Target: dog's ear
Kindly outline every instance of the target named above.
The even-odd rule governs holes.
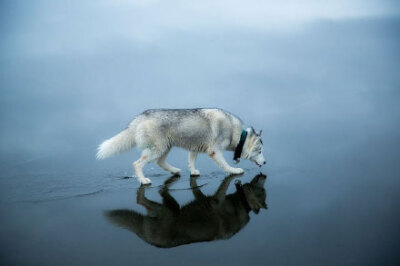
[[[260,130],[258,134],[260,137],[262,133],[262,130]]]
[[[260,208],[267,209],[268,209],[268,207],[266,203],[264,202],[262,202],[261,205],[262,207]]]
[[[251,129],[253,134],[257,134],[254,128],[252,126]]]

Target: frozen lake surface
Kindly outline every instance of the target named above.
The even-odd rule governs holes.
[[[2,196],[1,209],[2,225],[0,230],[2,245],[2,259],[6,264],[75,265],[114,264],[123,265],[139,263],[146,265],[158,263],[164,265],[219,265],[227,263],[234,265],[297,264],[317,265],[360,264],[390,264],[397,259],[397,244],[399,205],[399,164],[384,152],[396,144],[397,138],[385,139],[388,146],[369,152],[359,152],[364,147],[352,148],[352,142],[342,148],[329,144],[322,150],[319,144],[310,148],[294,161],[292,156],[300,151],[286,147],[281,150],[267,151],[270,157],[267,166],[261,170],[268,175],[265,183],[267,210],[263,209],[257,214],[250,212],[250,221],[229,239],[183,245],[168,249],[156,247],[147,243],[130,230],[119,227],[105,216],[105,212],[124,209],[146,214],[146,210],[136,202],[139,184],[131,177],[129,154],[105,161],[95,163],[93,153],[79,153],[71,159],[66,156],[43,158],[18,164],[14,174],[1,175]],[[198,167],[204,173],[196,179],[199,189],[206,195],[213,195],[226,177],[206,155],[199,157]],[[180,178],[170,185],[170,193],[182,207],[195,199],[191,188],[189,173],[186,169]],[[146,171],[153,181],[153,186],[144,189],[146,196],[150,201],[163,202],[159,192],[163,183],[171,176],[150,164]],[[243,176],[234,178],[246,185],[259,173],[259,168],[242,162],[246,171]],[[174,150],[169,161],[183,168],[186,164],[186,151]],[[227,194],[236,193],[234,181],[229,184]],[[93,166],[89,172],[84,166]]]
[[[20,46],[4,45],[1,55],[0,76],[1,87],[0,222],[0,263],[6,265],[398,265],[400,261],[399,249],[400,199],[400,95],[399,18],[374,18],[343,21],[319,21],[293,33],[267,34],[242,30],[193,33],[179,32],[154,45],[133,44],[128,40],[118,38],[91,51],[19,53]],[[261,170],[268,177],[263,185],[267,209],[261,208],[258,214],[250,210],[249,217],[225,232],[226,239],[193,243],[187,240],[176,240],[177,247],[159,248],[142,239],[129,224],[133,212],[147,215],[146,209],[137,203],[138,193],[143,193],[149,201],[161,203],[164,183],[170,176],[153,164],[147,166],[144,171],[153,181],[152,186],[138,191],[139,185],[132,175],[131,163],[140,156],[137,150],[103,161],[95,161],[96,146],[103,140],[122,130],[135,115],[149,108],[185,108],[215,106],[231,111],[257,130],[262,129],[267,163]],[[174,148],[166,160],[183,170],[181,177],[171,184],[168,192],[180,207],[173,202],[163,221],[175,221],[177,215],[187,215],[180,223],[190,227],[190,218],[203,217],[206,229],[217,231],[225,227],[214,222],[215,214],[206,217],[191,204],[199,190],[207,196],[214,195],[226,177],[206,155],[199,155],[197,166],[202,174],[196,179],[195,194],[190,184],[186,151]],[[227,184],[227,193],[238,196],[235,181],[247,184],[261,172],[256,165],[241,161],[246,173]],[[191,238],[196,240],[202,232],[194,220]],[[110,211],[127,210],[119,217],[109,218]],[[237,209],[224,206],[218,213]],[[233,154],[225,153],[227,160],[232,163]],[[237,201],[236,208],[244,208],[243,202]],[[165,238],[178,239],[177,235],[171,234]]]

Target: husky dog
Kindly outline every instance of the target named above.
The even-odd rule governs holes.
[[[171,148],[175,146],[189,150],[189,168],[192,176],[197,176],[201,174],[195,167],[195,161],[199,152],[206,153],[211,157],[221,169],[230,174],[242,174],[244,169],[231,167],[223,156],[223,150],[235,151],[234,159],[237,163],[240,158],[251,160],[260,167],[266,163],[262,153],[263,145],[261,138],[261,131],[257,134],[253,128],[242,129],[242,121],[230,113],[220,109],[154,109],[146,111],[139,115],[129,124],[127,128],[115,136],[105,141],[98,146],[97,159],[103,159],[128,150],[135,146],[143,150],[141,157],[132,164],[138,181],[144,184],[148,184],[152,181],[143,175],[143,166],[155,160],[161,168],[174,174],[179,174],[180,169],[172,166],[166,162],[166,158]]]
[[[265,202],[266,194],[264,187],[264,183],[266,179],[266,175],[260,174],[253,178],[252,182],[241,185],[240,182],[236,183],[236,193],[225,195],[229,185],[234,176],[228,176],[221,184],[216,192],[213,196],[205,196],[197,185],[195,177],[191,177],[190,184],[195,200],[182,207],[176,201],[169,193],[168,188],[169,184],[166,185],[159,191],[163,200],[162,204],[150,200],[145,197],[145,186],[141,186],[138,191],[137,198],[137,203],[145,207],[149,215],[145,216],[132,210],[123,209],[104,212],[106,216],[112,222],[133,232],[143,240],[152,245],[163,248],[168,248],[191,243],[224,239],[229,239],[246,225],[250,219],[249,212],[252,211],[258,214],[261,208],[268,209]]]

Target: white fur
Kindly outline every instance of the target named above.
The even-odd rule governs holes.
[[[135,146],[135,139],[133,133],[129,128],[127,128],[113,137],[109,139],[108,139],[99,145],[97,155],[96,154],[97,159],[104,159],[109,157],[115,155],[122,153],[129,150]]]

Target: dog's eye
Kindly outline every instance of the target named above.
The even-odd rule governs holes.
[[[261,151],[258,153],[261,154]]]

